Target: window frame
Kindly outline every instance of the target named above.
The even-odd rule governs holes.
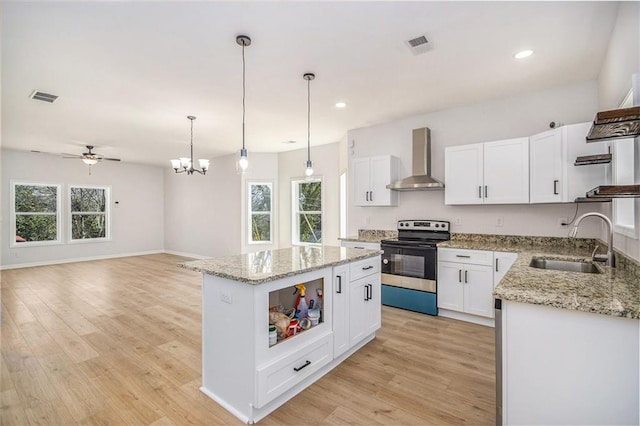
[[[320,194],[321,200],[321,211],[305,211],[305,213],[314,214],[320,214],[320,224],[324,234],[325,220],[324,210],[325,206],[324,185],[322,177],[317,177],[315,176],[310,178],[304,178],[292,179],[291,196],[291,225],[292,235],[291,237],[292,245],[305,246],[323,246],[323,239],[321,236],[321,241],[317,243],[303,242],[300,241],[298,216],[300,212],[298,209],[298,203],[299,185],[303,183],[320,182],[321,186]]]
[[[636,170],[638,165],[637,162],[640,152],[638,138],[630,138],[624,140],[612,141],[609,146],[612,148],[613,160],[611,164],[611,180],[613,185],[617,185],[634,184],[638,182],[639,178]],[[615,233],[630,238],[635,239],[639,238],[639,232],[638,216],[639,206],[638,199],[633,198],[621,200],[613,198],[612,209],[612,220]],[[632,155],[628,156],[622,156],[625,160],[631,162],[632,182],[623,182],[618,180],[619,171],[618,154],[621,143],[630,143]],[[626,203],[631,210],[630,215],[633,219],[631,225],[627,224],[621,224],[617,221],[620,209],[623,208],[622,203]],[[633,106],[633,102],[634,88],[632,88],[621,103],[619,108],[625,108]]]
[[[247,183],[247,244],[252,245],[268,245],[273,244],[274,238],[274,186],[272,181],[251,181]],[[259,211],[255,212],[252,209],[252,198],[251,200],[252,192],[252,186],[269,186],[271,193],[270,210],[266,212]],[[253,214],[260,214],[269,215],[270,236],[270,240],[254,241],[253,239],[252,224],[252,218]]]
[[[111,241],[111,186],[97,185],[82,185],[70,184],[68,187],[67,201],[68,209],[67,221],[68,227],[68,244],[76,244],[102,242],[107,242]],[[73,218],[74,214],[94,214],[97,212],[74,212],[72,209],[72,189],[76,188],[95,189],[100,189],[105,191],[105,228],[106,226],[105,237],[74,239],[73,236]]]
[[[62,184],[53,183],[30,182],[15,180],[10,180],[10,232],[11,234],[9,248],[16,248],[42,246],[59,245],[63,244],[62,235]],[[18,243],[14,240],[17,233],[16,219],[18,215],[24,212],[15,212],[15,204],[16,186],[31,186],[56,187],[56,213],[39,213],[46,215],[55,215],[56,219],[56,239],[45,241],[29,241]]]

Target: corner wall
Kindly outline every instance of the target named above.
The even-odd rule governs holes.
[[[64,159],[55,155],[3,150],[1,175],[2,179],[2,235],[9,237],[2,239],[2,268],[33,265],[152,252],[163,251],[164,206],[162,168],[136,164],[110,162],[104,161],[92,167],[89,176],[89,167],[80,161]],[[73,184],[107,186],[111,186],[111,241],[79,243],[54,245],[10,248],[10,186],[12,180],[39,183],[62,184],[62,241],[68,241],[68,185]]]
[[[632,87],[632,75],[640,73],[640,2],[621,2],[618,10],[618,14],[615,26],[611,36],[607,53],[601,69],[598,81],[599,101],[599,110],[605,110],[618,108],[623,99]],[[640,262],[640,240],[627,237],[619,234],[614,234],[614,247]],[[636,183],[640,183],[640,141],[640,136],[636,140]],[[640,199],[636,198],[636,226],[640,228]],[[635,105],[640,106],[640,93],[635,93],[636,101]],[[608,207],[606,214],[611,215],[611,207]],[[640,87],[636,87],[635,91],[640,91]],[[636,78],[640,82],[640,75]]]
[[[594,80],[571,85],[427,114],[413,116],[399,121],[349,131],[348,138],[350,162],[353,158],[389,154],[399,157],[401,163],[399,177],[403,178],[411,174],[412,128],[430,127],[432,143],[432,174],[438,179],[444,181],[444,147],[533,135],[548,130],[548,122],[555,121],[570,124],[591,121],[597,109],[597,86]],[[349,196],[349,235],[356,235],[358,229],[395,229],[397,219],[435,219],[451,221],[452,232],[461,233],[504,234],[566,237],[569,229],[559,225],[559,218],[572,218],[576,209],[576,204],[452,206],[444,205],[444,190],[430,191],[409,191],[399,193],[399,205],[395,207],[358,207],[353,205],[353,196]],[[600,235],[600,227],[594,222],[581,225],[580,237],[594,237]],[[579,205],[578,214],[593,210],[594,206]],[[349,175],[349,191],[353,192],[353,175]],[[500,218],[503,226],[497,226]]]

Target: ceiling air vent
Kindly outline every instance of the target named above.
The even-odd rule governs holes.
[[[58,97],[59,96],[55,95],[35,90],[31,95],[30,98],[36,100],[44,101],[45,102],[52,103],[56,101]]]
[[[430,46],[426,36],[423,35],[412,39],[406,42],[410,49],[413,54],[415,55],[423,53],[429,50]]]

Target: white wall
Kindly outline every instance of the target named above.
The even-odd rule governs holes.
[[[601,69],[598,81],[599,99],[599,110],[605,110],[618,108],[620,104],[631,88],[633,74],[640,74],[640,2],[622,2],[619,7],[616,24],[611,36],[607,53]],[[640,261],[640,240],[617,234],[614,237],[614,246],[634,259]],[[636,224],[640,227],[640,199],[636,199]],[[640,157],[640,138],[636,138],[636,152]],[[640,182],[640,172],[636,170],[636,182]],[[611,215],[611,209],[607,208],[606,214]],[[636,164],[640,164],[640,160],[636,159]]]
[[[93,166],[90,175],[88,166],[78,160],[63,159],[59,156],[7,150],[2,151],[2,215],[5,219],[2,224],[2,234],[10,237],[10,190],[11,180],[62,185],[62,241],[68,241],[68,184],[111,186],[111,241],[92,243],[66,243],[59,245],[9,248],[10,238],[3,238],[2,243],[2,267],[30,264],[53,263],[65,260],[114,256],[163,250],[164,206],[162,168],[135,164],[109,162],[105,161]]]
[[[165,228],[164,249],[170,252],[200,257],[217,257],[240,253],[241,247],[241,187],[242,177],[236,170],[236,155],[229,155],[212,160],[210,169],[205,176],[197,174],[192,175],[178,174],[168,167],[164,168],[164,204]]]
[[[252,153],[249,158],[250,166],[242,177],[242,188],[241,211],[242,221],[241,228],[242,250],[243,253],[274,249],[278,249],[279,232],[279,223],[278,219],[279,215],[279,198],[280,192],[278,186],[278,166],[279,162],[277,153]],[[249,229],[247,213],[248,209],[248,184],[257,182],[269,182],[273,184],[272,203],[272,244],[258,243],[248,244],[248,235]]]
[[[573,85],[426,114],[414,116],[390,123],[349,131],[348,138],[354,147],[349,149],[349,159],[386,154],[398,156],[401,162],[400,177],[405,177],[411,174],[412,129],[426,126],[431,129],[432,151],[432,175],[438,179],[444,181],[444,147],[532,135],[547,130],[549,121],[558,121],[568,124],[591,121],[597,110],[597,86],[594,80]],[[461,206],[444,206],[444,190],[400,192],[398,207],[363,207],[349,206],[349,235],[355,235],[358,229],[395,229],[397,219],[430,219],[451,220],[453,232],[551,236],[567,236],[568,229],[559,225],[559,218],[573,218],[576,204],[538,205]],[[580,236],[587,237],[599,236],[599,224],[586,222],[580,228]],[[580,213],[600,208],[580,205]],[[499,217],[505,224],[501,227],[495,226]],[[353,177],[350,175],[350,193],[353,189]],[[460,221],[460,226],[453,223],[457,217]]]
[[[314,176],[322,177],[323,193],[323,245],[339,245],[338,237],[339,231],[339,202],[340,142],[311,147],[311,159],[313,163]],[[292,246],[291,231],[291,180],[304,178],[305,166],[307,155],[306,148],[278,154],[279,174],[278,179],[280,192],[279,203],[279,244],[281,248]]]

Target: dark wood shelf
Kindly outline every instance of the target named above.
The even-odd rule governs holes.
[[[608,153],[606,154],[602,154],[582,156],[577,157],[574,164],[576,166],[588,165],[597,164],[606,164],[612,162],[612,154]]]
[[[630,138],[640,136],[640,107],[627,108],[598,112],[594,121],[593,125],[586,138],[587,142],[594,142],[624,138]]]
[[[640,197],[640,185],[603,185],[590,190],[586,195],[587,198],[636,198]]]

